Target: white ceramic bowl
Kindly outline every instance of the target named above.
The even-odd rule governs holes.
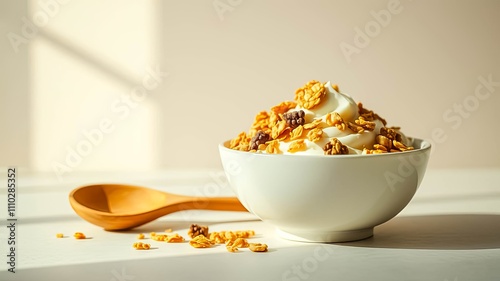
[[[398,214],[411,200],[423,178],[430,153],[430,144],[420,139],[413,139],[414,150],[398,153],[367,155],[347,155],[323,156],[262,154],[237,151],[227,148],[228,142],[219,145],[221,159],[228,181],[242,203],[249,211],[265,221],[275,226],[279,235],[287,239],[311,242],[340,242],[358,240],[372,236],[374,227],[389,220]]]

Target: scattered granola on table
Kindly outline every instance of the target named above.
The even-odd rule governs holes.
[[[235,239],[227,240],[226,243],[226,249],[230,252],[237,252],[239,248],[248,248],[249,246],[247,239],[243,238],[237,238]]]
[[[215,245],[220,244],[225,244],[227,251],[233,253],[238,252],[242,248],[250,248],[250,245],[253,245],[251,251],[256,252],[260,252],[267,251],[267,245],[258,243],[249,243],[247,239],[255,236],[255,231],[251,230],[238,230],[236,231],[224,231],[212,232],[207,235],[199,234],[190,240],[189,243],[192,247],[197,248],[210,248]],[[197,232],[190,229],[189,233],[194,233]]]
[[[249,245],[249,249],[253,252],[267,252],[268,250],[268,246],[266,244],[256,243],[250,243]]]
[[[173,233],[175,234],[156,234],[153,236],[151,236],[151,239],[155,241],[166,242],[171,243],[175,243],[184,242],[185,240],[184,238],[177,233]]]
[[[186,240],[183,237],[176,233],[172,235],[167,235],[167,236],[164,240],[165,242],[172,243],[178,243],[183,242]]]
[[[195,248],[210,248],[218,244],[225,244],[226,250],[229,252],[234,253],[239,251],[239,249],[246,248],[253,252],[263,252],[267,251],[267,245],[259,243],[249,243],[248,239],[256,235],[254,230],[242,230],[228,231],[208,232],[208,226],[203,226],[196,224],[191,224],[187,234],[192,238],[189,242],[189,245]],[[168,229],[167,234],[161,234],[154,232],[150,232],[150,239],[157,242],[178,243],[186,241],[182,236],[177,233],[171,233],[172,229]],[[151,244],[140,242],[136,242],[132,245],[135,250],[151,250]],[[73,236],[77,239],[86,239],[86,236],[80,232],[76,232]],[[145,235],[142,233],[137,234],[137,239],[145,239]],[[55,238],[62,238],[65,236],[61,233],[57,233]]]
[[[86,235],[80,232],[76,232],[75,234],[74,232],[74,238],[77,239],[85,239],[87,238]]]
[[[262,111],[258,113],[248,132],[242,132],[229,142],[229,148],[243,151],[259,153],[277,154],[330,155],[392,153],[413,150],[411,139],[407,138],[397,127],[387,127],[387,121],[371,110],[365,108],[362,103],[357,103],[347,94],[340,91],[338,86],[329,82],[323,83],[316,80],[312,80],[296,90],[294,101],[286,101],[274,106],[268,111]]]
[[[138,242],[137,242],[133,244],[133,248],[135,248],[137,250],[149,250],[151,247],[151,245],[146,243]]]
[[[250,238],[254,236],[255,236],[255,231],[251,230],[240,230],[236,231],[226,231],[214,232],[210,233],[209,238],[215,244],[222,244],[227,242],[228,241],[233,240],[239,238]]]
[[[203,235],[199,235],[189,241],[189,243],[192,247],[197,248],[208,248],[215,244],[206,237]]]

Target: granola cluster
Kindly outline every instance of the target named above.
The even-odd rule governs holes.
[[[190,228],[188,231],[188,236],[192,238],[196,237],[197,236],[202,235],[206,237],[208,237],[208,226],[201,226],[197,224],[191,224]]]
[[[377,143],[373,145],[373,149],[364,149],[363,154],[376,154],[392,152],[400,152],[415,149],[410,146],[406,146],[402,141],[402,135],[398,132],[399,128],[395,127],[389,128],[384,127],[380,129],[380,134],[377,135],[375,139]]]
[[[206,237],[207,236],[202,235],[198,235],[189,241],[189,243],[192,247],[197,248],[208,248],[215,244]]]
[[[81,232],[75,232],[73,236],[74,236],[75,239],[85,239],[87,238],[86,235]]]
[[[226,231],[214,232],[208,233],[208,226],[201,226],[196,224],[192,224],[187,234],[193,238],[189,242],[190,245],[195,248],[209,248],[218,244],[225,244],[226,248],[228,252],[237,252],[241,248],[248,248],[254,252],[263,252],[267,251],[267,245],[258,243],[249,243],[247,239],[255,236],[255,231],[251,230]]]
[[[349,152],[348,148],[344,145],[336,138],[332,138],[329,143],[326,144],[324,148],[325,154],[326,155],[331,155],[348,154]]]
[[[306,117],[307,113],[319,109],[324,110],[324,103],[329,104],[328,91],[333,92],[331,88],[340,93],[337,85],[332,85],[329,91],[327,83],[322,83],[316,80],[311,80],[302,87],[295,91],[295,101],[286,101],[274,106],[268,111],[262,111],[257,114],[248,132],[242,132],[229,142],[229,148],[236,150],[251,152],[262,152],[270,154],[295,153],[302,151],[307,151],[313,143],[323,148],[324,155],[334,155],[356,153],[371,154],[382,153],[399,152],[413,149],[413,147],[405,145],[401,134],[394,128],[388,128],[386,120],[370,110],[363,107],[362,103],[358,103],[356,113],[356,104],[352,102],[352,110],[356,115],[352,118],[344,119],[341,112],[332,111],[327,113],[322,117]],[[348,145],[343,144],[339,138],[327,136],[324,130],[330,127],[335,127],[342,135],[371,133],[375,138],[370,144],[359,148],[355,151],[349,149]],[[280,143],[286,143],[286,148],[280,147]]]
[[[133,244],[133,248],[137,250],[149,250],[151,247],[151,245],[146,243],[138,242],[137,242]]]

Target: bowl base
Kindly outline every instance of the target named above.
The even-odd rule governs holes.
[[[276,231],[279,236],[285,239],[290,240],[304,242],[320,242],[327,243],[342,242],[346,242],[360,240],[368,238],[373,236],[373,228],[362,229],[358,230],[342,231],[316,232],[296,232],[292,233],[276,228]]]

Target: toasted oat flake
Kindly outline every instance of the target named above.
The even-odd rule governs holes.
[[[295,108],[297,105],[297,103],[292,101],[285,101],[271,108],[271,111],[277,114],[283,114],[290,110],[291,109]]]
[[[229,147],[232,149],[246,151],[250,150],[249,149],[250,139],[251,139],[245,132],[241,132],[238,136],[230,141]]]
[[[313,122],[305,124],[304,124],[303,128],[307,130],[316,128],[321,124],[322,120],[321,119],[317,119],[313,121]]]
[[[331,85],[334,90],[338,92],[341,92],[339,90],[339,86],[337,84],[333,84]]]
[[[364,108],[362,103],[358,103],[358,109],[359,115],[363,117],[364,119],[369,121],[373,121],[376,119],[380,120],[382,122],[385,127],[387,124],[386,120],[375,113],[371,110]]]
[[[86,239],[86,235],[80,232],[76,232],[75,234],[74,232],[74,238],[77,239]]]
[[[226,239],[224,234],[222,234],[219,232],[212,232],[214,233],[210,233],[209,238],[210,241],[215,244],[221,244],[225,243]]]
[[[387,137],[383,135],[379,134],[380,135],[377,135],[375,139],[376,143],[378,146],[382,146],[384,147],[386,151],[391,149],[392,147],[392,140]]]
[[[353,124],[353,122],[349,122],[347,126],[348,126],[348,128],[357,133],[360,134],[366,131],[372,131],[374,130],[376,125],[375,123],[371,121],[367,121],[363,116],[359,116],[358,119],[357,118]]]
[[[150,244],[148,244],[140,242],[137,242],[133,244],[133,248],[135,248],[137,250],[149,250],[151,248]]]
[[[224,236],[226,240],[226,241],[231,240],[233,240],[237,238],[237,236],[234,232],[230,231],[226,231],[225,233],[224,231]]]
[[[276,113],[271,111],[268,121],[268,127],[271,129],[278,124],[279,121],[281,121],[279,114]]]
[[[246,134],[245,132],[241,132],[237,137],[233,138],[230,142],[230,148],[234,148],[238,146],[240,143],[242,139],[246,138]]]
[[[287,127],[286,121],[284,120],[280,120],[276,125],[271,128],[271,137],[272,139],[276,139],[284,132]]]
[[[295,101],[302,107],[307,109],[311,109],[321,103],[322,99],[325,95],[326,92],[323,83],[315,80],[310,80],[307,84],[300,88],[296,90],[295,95]]]
[[[185,240],[182,236],[176,233],[172,235],[167,235],[166,239],[165,237],[164,240],[165,242],[170,243],[177,243],[184,242]]]
[[[368,131],[373,131],[375,128],[375,122],[369,121],[366,120],[363,116],[359,116],[358,119],[355,120],[355,123],[359,126],[360,126],[364,129]]]
[[[234,252],[232,253],[237,252],[238,252],[238,248],[237,247],[227,246],[226,247],[226,248],[228,252]]]
[[[254,122],[251,127],[251,130],[257,131],[261,130],[265,131],[265,130],[269,129],[270,116],[268,112],[264,111],[260,111],[255,117]]]
[[[255,116],[254,121],[254,125],[259,124],[264,124],[268,122],[269,117],[269,113],[266,111],[261,111]]]
[[[243,238],[235,238],[237,239],[227,241],[226,244],[226,246],[236,247],[241,248],[245,248],[249,247],[249,243],[248,243],[247,239]]]
[[[253,230],[244,230],[242,231],[240,230],[235,232],[238,238],[249,238],[255,236],[255,231]]]
[[[226,231],[214,232],[210,233],[209,238],[213,243],[218,244],[222,244],[227,242],[228,241],[234,240],[238,238],[249,238],[255,235],[255,232],[252,230],[240,230],[236,231]]]
[[[360,134],[364,132],[364,128],[352,122],[349,122],[348,124],[348,128],[352,130],[352,131],[357,133]]]
[[[272,154],[277,154],[281,153],[280,149],[279,148],[279,141],[277,140],[272,140],[267,143],[266,152]]]
[[[276,139],[276,140],[281,141],[288,141],[290,137],[291,128],[289,127],[287,127]]]
[[[310,141],[315,142],[319,141],[322,138],[323,132],[320,128],[315,128],[313,129],[307,133],[307,137]]]
[[[410,146],[406,146],[402,141],[402,137],[400,133],[398,133],[397,129],[384,127],[380,129],[380,133],[376,136],[375,140],[376,144],[375,143],[373,147],[375,151],[394,152],[400,152],[415,149]],[[366,154],[370,154],[371,150],[367,150]]]
[[[288,152],[294,153],[300,151],[305,151],[307,148],[307,146],[303,139],[299,139],[301,140],[297,140],[291,143],[288,149]]]
[[[155,232],[155,235],[151,235],[151,239],[155,241],[165,241],[165,240],[167,237],[167,235],[161,234],[156,234]]]
[[[208,238],[203,235],[199,235],[192,239],[191,239],[189,243],[192,247],[197,248],[207,248],[211,247],[214,243],[208,239]]]
[[[374,149],[368,149],[364,148],[362,154],[378,154],[387,153],[387,151],[386,150]]]
[[[300,125],[294,129],[290,132],[290,140],[295,140],[301,138],[302,135],[304,131],[304,129],[302,125]]]
[[[328,112],[325,118],[325,122],[330,126],[336,126],[340,131],[344,131],[347,127],[347,125],[340,115],[336,112],[333,112],[333,114]]]
[[[374,144],[373,147],[376,151],[388,152],[388,148],[386,146],[378,144]]]
[[[226,249],[230,252],[234,252],[238,251],[238,248],[248,248],[249,246],[249,245],[248,241],[244,238],[235,238],[237,239],[227,240],[226,243]]]
[[[413,150],[414,148],[410,146],[410,147],[407,146],[401,142],[394,140],[393,141],[393,147],[399,150],[400,151],[402,151]]]
[[[267,252],[268,250],[268,246],[266,244],[256,243],[250,243],[249,245],[249,249],[253,252]]]
[[[335,121],[334,117],[334,113],[336,113],[335,111],[332,115],[332,113],[327,113],[325,117],[325,123],[329,126],[334,126],[334,121]]]

